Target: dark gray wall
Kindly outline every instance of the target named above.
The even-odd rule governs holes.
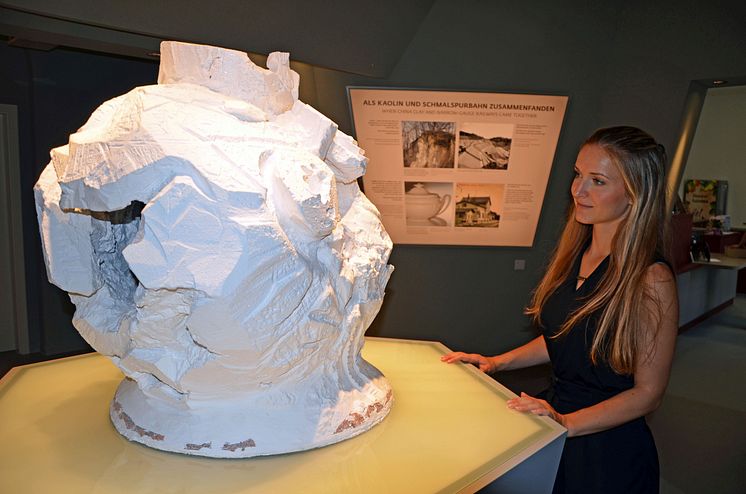
[[[567,205],[572,163],[580,143],[595,128],[615,124],[634,124],[649,130],[671,150],[677,139],[687,90],[691,80],[746,75],[746,16],[740,2],[653,1],[601,2],[576,0],[523,2],[474,0],[436,0],[388,77],[381,80],[307,66],[302,70],[302,97],[339,123],[342,130],[352,132],[345,91],[347,85],[397,86],[513,92],[547,92],[571,96],[533,248],[492,248],[395,246],[391,261],[397,268],[389,284],[383,309],[368,333],[383,336],[440,340],[453,348],[495,353],[530,339],[534,333],[522,312],[557,237]],[[34,102],[20,118],[26,141],[22,146],[22,162],[30,168],[23,186],[28,188],[31,171],[37,175],[47,159],[43,151],[67,141],[66,135],[75,130],[97,104],[136,85],[154,82],[154,66],[126,59],[60,51],[44,53],[5,47],[0,52],[3,88],[10,87],[19,101],[28,100],[23,84],[34,88]],[[40,281],[29,284],[30,298],[52,299],[44,303],[41,333],[55,331],[67,316],[50,296],[39,296],[48,288]],[[301,41],[290,31],[276,34],[290,54]],[[32,231],[35,227],[33,208],[26,199],[24,217]],[[514,259],[526,259],[526,271],[513,271]],[[38,238],[28,238],[28,250],[38,252]],[[344,51],[355,45],[340,39],[337,50]],[[41,280],[38,263],[28,274]],[[30,306],[31,316],[41,306]],[[100,79],[102,72],[115,75]]]
[[[477,89],[501,92],[527,92],[568,94],[570,100],[533,248],[475,248],[396,246],[391,262],[397,267],[388,290],[391,296],[372,331],[385,335],[441,340],[451,348],[490,353],[505,350],[529,339],[536,334],[521,312],[540,276],[558,233],[566,210],[571,167],[578,145],[596,124],[605,83],[604,49],[612,44],[615,21],[612,10],[601,2],[583,2],[583,8],[568,8],[568,2],[542,2],[542,6],[518,2],[444,2],[436,3],[392,74],[391,80],[406,85],[441,88]],[[513,271],[514,259],[526,259],[526,271]]]
[[[732,0],[703,2],[693,0],[643,1],[628,2],[620,17],[615,41],[609,49],[607,79],[600,122],[624,121],[647,128],[672,150],[679,131],[675,118],[682,112],[690,81],[694,80],[706,82],[718,79],[743,82],[746,71],[746,2]]]

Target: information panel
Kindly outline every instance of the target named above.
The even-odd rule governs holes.
[[[357,141],[370,160],[363,182],[365,194],[381,212],[386,229],[395,243],[500,246],[532,246],[551,167],[568,100],[566,96],[347,87]]]

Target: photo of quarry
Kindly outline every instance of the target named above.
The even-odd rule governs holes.
[[[459,132],[458,168],[479,169],[507,170],[513,133],[513,125],[505,124],[464,123]]]
[[[500,218],[499,209],[502,206],[505,184],[464,184],[460,183],[456,185],[455,227],[470,227],[495,228],[499,227]]]
[[[402,136],[403,158],[404,167],[413,168],[454,168],[455,154],[455,122],[419,121],[402,121]]]

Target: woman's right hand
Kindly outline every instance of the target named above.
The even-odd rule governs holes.
[[[441,361],[446,363],[463,362],[473,364],[479,367],[481,371],[489,374],[498,370],[495,357],[486,357],[482,355],[474,353],[452,352],[441,356]]]

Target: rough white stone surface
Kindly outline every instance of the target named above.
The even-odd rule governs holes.
[[[392,404],[391,388],[380,372],[361,358],[363,334],[379,310],[392,268],[387,262],[392,246],[375,208],[360,191],[356,181],[365,171],[366,159],[354,140],[340,132],[332,121],[298,99],[298,75],[290,69],[287,53],[271,53],[266,70],[253,65],[244,52],[164,41],[158,85],[142,87],[102,104],[66,145],[55,149],[34,190],[49,280],[68,292],[76,306],[73,324],[97,352],[110,356],[126,375],[112,402],[109,415],[118,431],[129,439],[163,450],[215,457],[244,457],[302,450],[337,442],[367,430],[385,417]]]

